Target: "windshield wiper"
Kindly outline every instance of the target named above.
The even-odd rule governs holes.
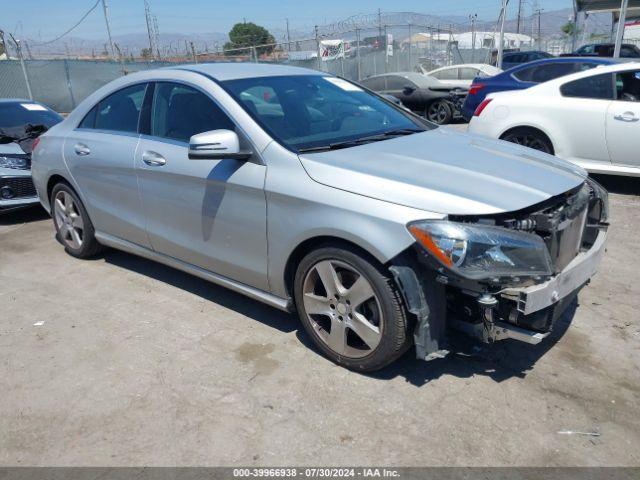
[[[426,130],[418,129],[397,129],[374,135],[362,137],[352,140],[342,142],[338,142],[320,146],[303,148],[298,150],[299,153],[321,152],[322,151],[334,150],[351,147],[373,142],[386,140],[392,137],[405,136],[423,132]]]

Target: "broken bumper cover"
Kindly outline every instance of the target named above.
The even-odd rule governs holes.
[[[524,288],[510,288],[503,290],[502,296],[517,301],[517,310],[526,316],[546,308],[569,296],[588,282],[596,272],[604,254],[606,247],[607,230],[603,228],[599,230],[598,235],[592,247],[587,251],[579,253],[559,274],[544,283]]]

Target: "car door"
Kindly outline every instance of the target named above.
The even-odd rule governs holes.
[[[640,167],[640,70],[616,74],[616,100],[612,102],[607,112],[606,127],[607,144],[612,163],[622,165]]]
[[[612,74],[598,74],[565,83],[560,88],[561,96],[550,108],[550,113],[555,114],[555,119],[560,126],[563,135],[570,151],[556,153],[569,160],[605,163],[611,163],[607,145],[605,128],[607,112],[613,100],[614,95]]]
[[[93,107],[76,128],[65,140],[63,148],[65,160],[72,176],[78,185],[86,207],[96,230],[144,246],[149,246],[144,224],[144,218],[138,190],[134,159],[139,140],[138,123],[147,85],[146,83],[140,83],[122,89],[106,97]]]
[[[148,118],[144,119],[143,134],[135,157],[147,230],[153,249],[160,253],[254,287],[267,290],[266,201],[264,191],[266,168],[256,157],[255,161],[225,160],[189,160],[188,155],[189,140],[192,135],[218,129],[234,130],[239,134],[242,148],[251,148],[247,139],[211,97],[194,87],[179,83],[159,82],[154,85],[153,94],[147,97],[150,106]]]
[[[397,75],[388,75],[386,79],[387,88],[386,92],[391,95],[397,98],[408,108],[414,111],[423,111],[424,109],[420,89],[410,80],[404,77]]]

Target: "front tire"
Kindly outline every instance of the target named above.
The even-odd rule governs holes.
[[[73,189],[65,183],[58,183],[53,188],[50,200],[53,220],[56,231],[56,237],[64,247],[66,252],[72,256],[83,259],[93,257],[102,250],[102,246],[97,242],[93,225],[81,201]]]
[[[433,102],[427,106],[425,114],[426,118],[430,121],[439,125],[444,125],[448,124],[452,121],[453,117],[453,112],[452,105],[446,99],[442,99]]]
[[[369,372],[381,369],[394,361],[411,346],[408,315],[391,275],[373,259],[368,258],[356,250],[346,247],[323,247],[308,254],[299,264],[294,281],[294,295],[299,315],[305,329],[321,352],[335,363],[356,371]]]

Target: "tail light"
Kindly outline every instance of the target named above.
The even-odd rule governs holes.
[[[478,94],[479,91],[485,88],[485,85],[483,84],[474,84],[476,83],[472,84],[468,92],[468,95],[474,95]]]
[[[35,150],[38,145],[40,141],[40,137],[36,137],[33,142],[31,147],[32,153]]]
[[[492,102],[492,99],[485,99],[476,109],[474,113],[474,117],[479,117],[487,106]]]

